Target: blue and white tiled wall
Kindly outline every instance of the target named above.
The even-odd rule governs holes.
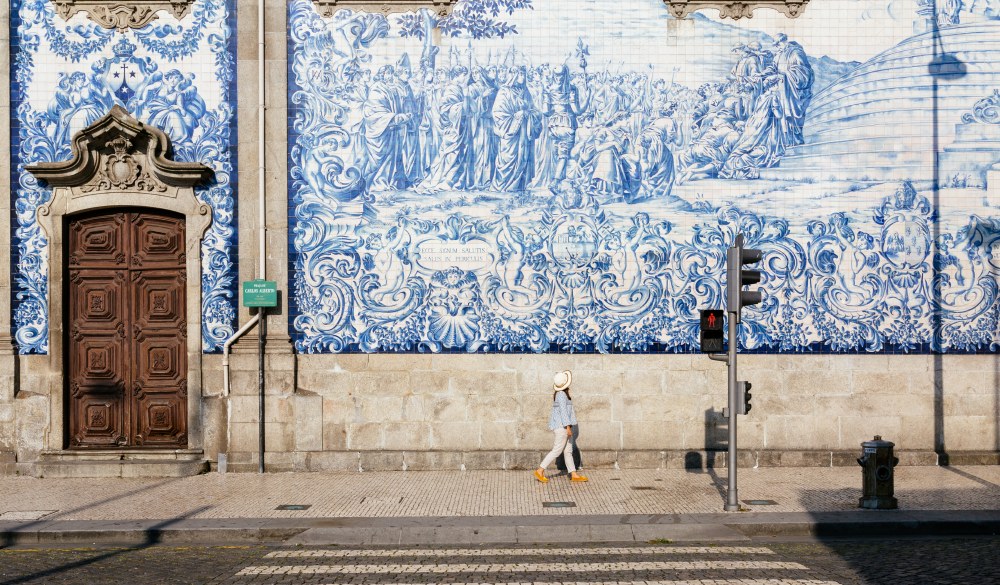
[[[725,250],[739,232],[765,253],[764,302],[746,312],[742,341],[748,349],[767,351],[878,352],[989,352],[997,349],[1000,281],[1000,184],[986,191],[987,171],[1000,160],[1000,21],[985,2],[950,3],[937,15],[925,0],[841,0],[814,3],[795,21],[765,10],[737,23],[699,14],[684,22],[672,20],[661,0],[465,0],[441,23],[426,13],[387,16],[343,10],[322,18],[309,0],[288,2],[289,98],[290,331],[300,352],[538,352],[565,351],[632,352],[696,350],[698,309],[724,307]],[[962,62],[962,70],[927,72],[938,50]]]
[[[67,22],[57,15],[50,0],[11,0],[12,218],[13,329],[20,353],[47,353],[49,340],[47,317],[47,243],[35,219],[36,208],[50,198],[52,190],[37,183],[23,168],[29,164],[70,159],[70,136],[107,113],[115,103],[124,107],[141,120],[162,128],[172,138],[175,159],[205,163],[215,170],[214,182],[197,190],[197,196],[213,208],[213,222],[204,239],[202,251],[203,341],[205,351],[216,351],[232,333],[236,310],[236,169],[235,12],[233,0],[198,0],[181,21],[164,12],[144,29],[123,32],[104,30],[79,13]]]

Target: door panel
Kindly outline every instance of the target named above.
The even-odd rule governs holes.
[[[72,222],[68,231],[69,261],[69,268],[110,266],[126,268],[126,259],[128,230],[126,224],[128,220],[126,213],[117,213],[106,215],[82,218]]]
[[[68,225],[69,256],[67,361],[68,367],[68,433],[70,448],[149,447],[186,447],[187,389],[184,232],[183,219],[137,212],[120,212],[76,218]]]
[[[124,441],[126,406],[124,399],[128,350],[125,335],[128,290],[125,271],[111,268],[71,269],[69,273],[69,317],[68,364],[70,373],[70,445],[77,447],[106,448],[116,447]],[[77,233],[85,249],[97,239],[101,242],[93,257],[85,253],[77,256],[77,266],[113,264],[114,251],[104,248],[108,242],[118,245],[122,232],[119,218],[109,218],[101,224],[92,221]]]
[[[131,234],[134,245],[130,259],[130,268],[152,269],[159,268],[174,268],[185,264],[185,245],[183,225],[178,232],[178,220],[166,216],[145,216],[137,216],[131,224]]]
[[[151,270],[133,271],[134,322],[143,330],[166,330],[178,334],[185,330],[186,321],[185,298],[183,286],[184,280],[175,271]]]

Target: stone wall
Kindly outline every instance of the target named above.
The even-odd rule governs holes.
[[[581,427],[580,445],[589,466],[680,467],[686,464],[725,464],[715,450],[724,449],[728,435],[721,412],[726,403],[724,366],[701,355],[391,355],[298,356],[294,376],[277,372],[269,376],[266,406],[267,463],[273,469],[317,469],[532,468],[549,447],[548,415],[552,372],[568,368],[574,371],[573,395]],[[751,355],[740,356],[740,377],[753,382],[752,412],[739,420],[741,457],[749,465],[852,465],[862,442],[878,434],[896,443],[904,464],[935,464],[936,432],[943,438],[936,445],[951,454],[954,461],[970,461],[971,452],[997,452],[999,443],[997,358],[993,356],[859,355]],[[256,468],[257,430],[256,357],[245,356],[234,366],[230,465]],[[268,371],[286,360],[274,357]]]
[[[268,471],[460,468],[473,469],[526,469],[536,465],[549,446],[548,416],[552,373],[567,368],[574,371],[573,395],[581,425],[580,444],[588,466],[652,467],[723,466],[727,424],[720,414],[725,404],[725,366],[700,355],[298,355],[273,353],[267,356],[265,422]],[[993,462],[1000,447],[997,356],[777,355],[741,355],[740,377],[753,382],[753,411],[739,420],[741,465],[852,465],[862,442],[877,434],[895,442],[903,464],[936,464],[935,433],[940,428],[943,449],[954,462]],[[257,356],[249,351],[232,356],[232,395],[224,397],[219,356],[206,356],[203,393],[205,457],[215,462],[219,453],[227,453],[230,471],[257,470],[258,431]],[[22,357],[20,389],[16,400],[0,400],[2,438],[17,449],[20,472],[27,473],[43,447],[49,419],[49,401],[44,392],[45,359],[41,356]]]

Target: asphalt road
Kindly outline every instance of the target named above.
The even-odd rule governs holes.
[[[1000,537],[871,539],[790,542],[759,539],[747,544],[677,544],[661,542],[630,546],[616,545],[554,546],[406,547],[154,546],[146,547],[16,547],[0,549],[0,584],[260,584],[267,583],[310,584],[489,583],[635,583],[682,585],[855,585],[1000,584]]]

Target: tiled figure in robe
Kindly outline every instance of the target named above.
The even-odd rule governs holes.
[[[401,151],[406,179],[406,187],[416,184],[424,177],[420,164],[419,127],[421,116],[421,107],[410,83],[412,76],[410,61],[408,55],[404,54],[397,63],[396,71],[398,88],[403,112],[411,117],[404,124],[401,132],[402,144]]]
[[[438,106],[440,129],[440,148],[431,169],[431,173],[415,190],[420,193],[429,193],[447,190],[466,190],[472,185],[471,161],[472,157],[471,148],[472,144],[471,125],[469,117],[470,105],[468,97],[469,76],[466,67],[458,67],[453,70],[452,75],[440,98]]]
[[[630,150],[626,131],[622,128],[614,128],[602,125],[596,128],[579,150],[580,156],[579,163],[581,171],[588,180],[589,187],[601,201],[608,203],[621,201],[632,202],[638,197],[641,178],[638,162],[625,154]]]
[[[495,82],[483,67],[473,67],[468,90],[470,109],[469,120],[471,127],[472,146],[470,150],[472,170],[469,188],[487,190],[491,187],[494,176],[494,165],[499,141],[494,131],[492,112],[497,93]]]
[[[732,116],[726,115],[719,115],[711,118],[711,126],[704,131],[689,147],[681,152],[678,158],[678,162],[681,169],[677,182],[681,184],[694,180],[709,178],[719,176],[719,171],[727,161],[735,145],[741,138],[742,122],[734,122]]]
[[[781,81],[777,75],[769,79],[762,95],[758,100],[755,110],[747,122],[739,139],[734,147],[718,176],[729,179],[759,179],[759,170],[776,165],[784,153],[791,135],[790,126],[792,122],[783,109],[783,91]]]
[[[764,74],[764,62],[760,45],[757,41],[747,44],[738,46],[732,50],[740,53],[737,63],[731,71],[732,77],[737,84],[746,89],[751,97],[748,109],[752,110],[753,102],[761,93]]]
[[[408,124],[413,115],[404,111],[404,107],[393,67],[386,64],[377,72],[369,91],[368,99],[364,106],[364,133],[368,162],[368,183],[371,191],[387,191],[402,190],[408,188],[408,179],[403,155],[404,139]]]
[[[554,141],[549,126],[550,121],[548,116],[550,95],[556,81],[555,76],[548,64],[543,64],[530,73],[528,87],[532,102],[542,113],[540,137],[535,141],[535,176],[529,188],[533,190],[555,187],[556,183],[554,179],[556,166]]]
[[[937,17],[939,26],[947,26],[960,24],[961,20],[960,13],[963,8],[963,0],[938,0],[938,13]]]
[[[198,94],[194,81],[194,74],[184,74],[176,69],[171,69],[160,79],[156,79],[156,73],[141,99],[148,123],[161,129],[174,141],[179,142],[190,140],[199,121],[206,111],[206,104]]]
[[[803,135],[802,128],[807,109],[812,96],[812,86],[814,79],[814,73],[804,50],[800,44],[794,41],[789,41],[785,34],[780,34],[776,37],[774,66],[781,81],[781,107],[787,119],[787,130],[789,135],[783,142],[789,146],[803,144]]]
[[[425,178],[432,174],[433,165],[439,151],[441,138],[441,128],[440,97],[447,84],[447,75],[444,69],[432,69],[425,65],[423,71],[423,82],[421,88],[421,101],[422,105],[421,118],[419,124],[419,139],[421,176]]]
[[[541,118],[539,112],[534,107],[526,86],[526,72],[524,67],[520,67],[509,73],[505,84],[499,92],[493,110],[494,132],[499,136],[499,149],[493,186],[495,191],[506,192],[522,192],[527,190],[533,179],[535,170],[534,144],[541,132]]]
[[[558,183],[565,179],[570,158],[576,142],[577,118],[590,107],[590,94],[581,106],[580,95],[580,90],[572,83],[568,66],[563,65],[555,77],[552,89],[548,92],[549,98],[548,123],[555,151],[556,165],[553,182]]]
[[[103,83],[96,83],[103,71],[99,72],[95,63],[95,71],[89,84],[86,74],[82,72],[74,72],[69,74],[59,73],[59,82],[54,96],[49,104],[47,112],[49,117],[54,124],[53,139],[54,144],[67,144],[72,133],[82,129],[89,125],[107,113],[114,103],[114,99],[110,92],[103,88]]]
[[[676,124],[672,118],[676,106],[672,105],[660,111],[660,117],[652,122],[642,133],[639,140],[640,144],[642,174],[640,195],[636,200],[642,200],[670,196],[675,177],[675,168],[673,146],[680,143],[680,139]]]

